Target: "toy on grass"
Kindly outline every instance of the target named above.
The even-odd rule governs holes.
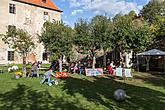
[[[58,85],[58,82],[56,78],[54,78],[54,79],[50,81],[51,82],[47,84],[50,86],[55,85]]]
[[[64,72],[56,72],[56,78],[67,78],[68,76],[68,72],[62,71]]]
[[[18,79],[22,77],[23,75],[23,73],[18,71],[16,72],[15,73],[15,78]]]
[[[115,100],[120,102],[125,100],[126,95],[124,90],[122,89],[119,89],[115,90],[114,94],[114,98]]]
[[[8,68],[8,72],[10,72],[15,71],[19,69],[18,66],[14,65],[16,66],[13,66]]]

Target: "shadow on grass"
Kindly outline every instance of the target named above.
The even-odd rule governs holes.
[[[16,109],[23,110],[57,110],[55,109],[62,110],[83,110],[85,109],[76,106],[76,103],[70,102],[65,100],[65,97],[60,97],[56,96],[56,97],[51,96],[49,92],[47,91],[41,91],[39,92],[31,89],[31,88],[24,85],[17,84],[17,88],[16,88],[10,91],[3,94],[0,94],[0,110],[18,110]]]
[[[101,78],[96,77],[92,78],[93,77],[79,77],[71,76],[71,77],[61,80],[60,85],[56,88],[59,93],[63,92],[62,93],[61,95],[57,95],[55,91],[53,95],[50,94],[51,91],[40,91],[34,90],[31,88],[25,85],[18,84],[17,87],[9,91],[4,93],[0,93],[0,110],[18,110],[16,109],[25,110],[79,110],[106,110],[104,109],[113,110],[118,110],[122,109],[127,110],[165,110],[165,93],[150,89],[146,87],[135,86],[128,84],[115,81],[110,77],[99,77]],[[126,91],[127,97],[125,101],[123,102],[117,102],[113,99],[113,95],[114,91],[119,88],[121,88]],[[132,81],[132,83],[137,83],[133,81]]]
[[[138,79],[142,80],[147,83],[151,84],[155,86],[160,86],[164,88],[165,88],[165,77],[164,73],[159,74],[158,72],[158,74],[154,73],[140,73],[138,74],[137,74],[133,77],[138,80],[140,80]]]
[[[95,77],[93,81],[87,80],[85,77],[84,79],[71,77],[63,81],[65,82],[65,83],[63,87],[63,91],[64,89],[68,94],[73,95],[76,93],[82,94],[82,96],[86,97],[88,101],[94,102],[96,104],[100,104],[111,110],[115,109],[120,110],[120,109],[131,110],[164,110],[165,100],[165,93],[160,93],[162,92],[152,90],[148,88],[144,87],[135,86],[124,83],[113,81],[115,80],[105,77],[99,78]],[[116,102],[113,98],[113,94],[116,89],[119,89],[117,88],[121,88],[125,90],[127,95],[127,99],[123,102]]]

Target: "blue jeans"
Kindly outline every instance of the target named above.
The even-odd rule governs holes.
[[[82,74],[84,71],[84,69],[79,69],[79,74]]]
[[[39,77],[39,69],[34,69],[36,70],[32,70],[32,76],[33,78],[36,73],[37,77]]]
[[[40,84],[45,84],[43,83],[48,82],[48,85],[51,81],[50,77],[44,75],[44,77],[42,81],[41,80]]]

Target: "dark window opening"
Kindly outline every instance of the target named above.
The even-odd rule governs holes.
[[[48,15],[48,12],[44,12],[44,15]]]
[[[46,3],[46,0],[42,0],[43,3]]]
[[[47,21],[49,20],[48,12],[44,12],[44,14],[43,19]]]
[[[43,54],[43,60],[47,61],[48,59],[48,54],[49,53],[45,52]]]
[[[15,4],[11,4],[10,2],[9,7],[9,13],[15,14],[16,13],[16,9]]]
[[[8,51],[8,61],[14,61],[14,51]]]

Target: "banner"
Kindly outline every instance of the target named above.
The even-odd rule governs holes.
[[[101,68],[97,68],[93,69],[91,68],[87,68],[89,69],[85,69],[86,76],[94,76],[103,75],[103,69]]]

